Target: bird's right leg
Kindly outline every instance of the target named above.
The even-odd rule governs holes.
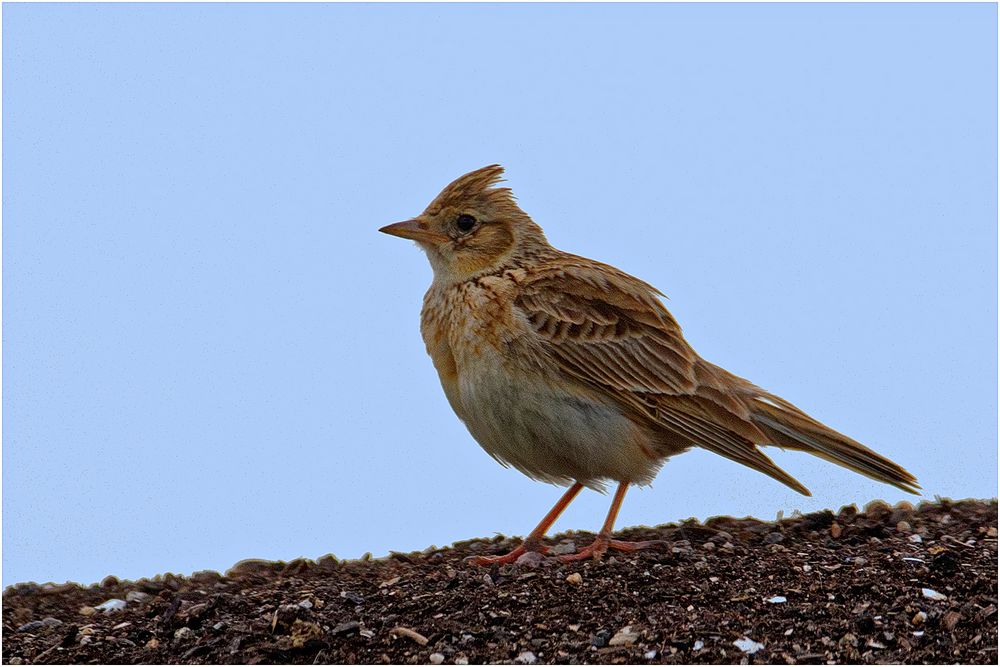
[[[514,563],[521,555],[527,552],[535,552],[544,553],[549,549],[541,544],[541,540],[552,525],[583,488],[581,483],[575,482],[567,491],[538,525],[525,539],[522,544],[512,551],[506,554],[498,556],[478,556],[473,559],[474,564],[486,566],[496,564]]]

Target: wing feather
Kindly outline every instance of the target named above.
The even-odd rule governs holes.
[[[657,298],[659,292],[649,285],[610,266],[575,257],[541,267],[522,282],[514,303],[541,341],[547,357],[566,375],[598,389],[679,438],[762,472],[807,495],[808,490],[769,459],[754,445],[768,440],[751,419],[747,404],[727,388],[726,379],[698,356],[686,342],[676,321]]]

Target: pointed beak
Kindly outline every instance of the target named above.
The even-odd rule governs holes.
[[[395,223],[385,226],[379,229],[380,232],[403,238],[422,242],[439,243],[449,240],[446,236],[429,230],[426,224],[414,219]]]

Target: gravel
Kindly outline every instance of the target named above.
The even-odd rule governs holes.
[[[519,542],[500,537],[383,558],[344,562],[332,557],[287,562],[243,561],[224,574],[202,571],[187,577],[167,574],[132,582],[109,578],[94,586],[18,583],[3,593],[3,661],[7,664],[88,663],[170,663],[174,664],[265,663],[545,664],[600,663],[943,663],[996,664],[997,652],[997,501],[940,501],[917,506],[871,503],[862,513],[852,506],[768,522],[724,517],[620,532],[619,539],[664,539],[663,550],[608,555],[603,562],[559,563],[549,560],[479,569],[464,560],[471,555],[503,553]],[[593,535],[568,532],[548,542],[583,548]]]

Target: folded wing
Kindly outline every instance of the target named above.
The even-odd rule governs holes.
[[[748,402],[733,392],[727,376],[700,358],[684,339],[678,324],[660,302],[655,288],[610,266],[576,257],[534,270],[523,284],[515,304],[542,341],[548,357],[568,376],[600,390],[623,405],[633,409],[679,439],[704,448],[769,475],[801,493],[810,495],[804,486],[773,463],[754,443],[769,443],[769,439],[753,421]]]

